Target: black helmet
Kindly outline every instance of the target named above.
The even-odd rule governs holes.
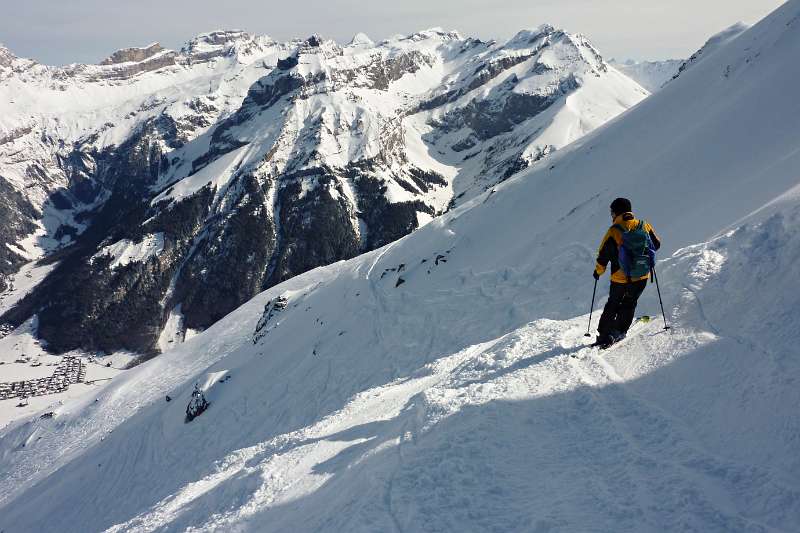
[[[620,215],[624,213],[632,211],[632,206],[630,200],[623,198],[617,198],[610,204],[610,208],[615,214]]]

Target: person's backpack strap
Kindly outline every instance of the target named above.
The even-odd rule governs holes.
[[[648,248],[648,252],[650,259],[650,283],[652,284],[654,281],[654,272],[656,252],[649,231],[647,231],[647,224],[645,220],[641,220],[641,225],[642,229],[645,233],[647,238]]]
[[[618,245],[619,266],[622,271],[626,274],[626,278],[630,281],[630,277],[628,271],[626,257],[626,253],[624,245],[624,237],[627,232],[625,228],[620,224],[618,223],[611,226],[612,229],[615,228],[619,230],[621,234],[621,238],[622,242]]]

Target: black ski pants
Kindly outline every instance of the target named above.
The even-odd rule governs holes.
[[[632,324],[638,299],[647,285],[647,279],[626,283],[610,283],[609,297],[599,321],[598,330],[599,335],[609,335],[612,331],[625,334]]]

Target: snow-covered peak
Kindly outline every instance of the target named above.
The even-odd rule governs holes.
[[[20,73],[24,71],[39,66],[36,61],[19,57],[8,48],[0,43],[0,78],[13,75],[15,73]]]
[[[315,33],[310,36],[305,40],[303,44],[309,48],[313,48],[320,47],[325,41],[319,34]]]
[[[325,39],[320,35],[315,33],[304,39],[292,41],[291,45],[296,51],[298,55],[303,54],[307,56],[316,56],[319,58],[332,58],[342,55],[343,49],[341,45],[332,39]]]
[[[190,64],[201,63],[221,57],[235,57],[238,61],[247,63],[262,54],[276,43],[268,36],[257,36],[241,30],[232,30],[218,30],[197,35],[186,43],[181,49],[181,56],[178,61]]]
[[[703,47],[704,48],[709,51],[714,50],[724,45],[748,29],[750,26],[740,21],[734,24],[713,36],[707,40]]]
[[[678,59],[659,61],[643,61],[637,62],[632,60],[628,60],[622,63],[612,60],[608,61],[610,65],[635,81],[651,93],[655,92],[676,75],[683,61]]]
[[[375,44],[369,36],[364,33],[360,32],[356,33],[348,44],[348,46],[353,47],[373,47]]]
[[[523,30],[517,33],[500,48],[509,53],[538,53],[546,48],[550,49],[542,53],[541,64],[545,64],[551,67],[573,63],[585,63],[595,70],[603,70],[607,68],[603,58],[587,38],[581,34],[572,34],[548,24],[543,24],[536,28]]]
[[[443,41],[460,41],[464,39],[459,32],[454,30],[448,31],[444,30],[442,27],[435,27],[414,33],[405,37],[406,40],[415,41],[422,41],[431,39]]]
[[[519,31],[506,42],[504,46],[508,48],[532,48],[536,46],[537,42],[561,30],[558,30],[550,24],[546,23],[534,28],[524,29]]]
[[[0,44],[0,67],[9,67],[13,64],[11,63],[18,58],[11,52],[11,50],[1,43]]]
[[[205,53],[226,48],[237,42],[244,42],[252,40],[254,36],[242,30],[233,29],[229,30],[217,30],[199,34],[188,41],[181,51],[187,54],[200,53]]]

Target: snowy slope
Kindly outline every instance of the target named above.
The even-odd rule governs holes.
[[[608,64],[635,81],[651,93],[656,92],[667,83],[678,76],[684,71],[698,63],[714,53],[718,49],[723,47],[743,32],[749,28],[745,23],[738,22],[709,38],[699,50],[686,60],[678,60],[674,59],[661,61],[635,61],[631,60],[620,62],[610,59]]]
[[[16,424],[1,436],[0,527],[15,531],[148,531],[159,530],[304,531],[447,530],[470,531],[797,531],[800,526],[800,419],[798,412],[800,369],[796,346],[800,244],[800,104],[788,88],[800,83],[800,1],[793,0],[638,106],[527,173],[514,177],[399,241],[349,261],[317,269],[269,289],[185,344],[124,374],[94,401],[68,404],[53,419]],[[653,223],[665,243],[658,273],[672,330],[664,333],[660,321],[636,324],[628,340],[600,355],[583,348],[594,248],[608,224],[607,203],[621,193],[633,199],[636,210]],[[184,425],[184,410],[195,382],[205,390],[212,407],[193,422]],[[639,311],[658,314],[656,292],[648,287]]]
[[[735,24],[710,37],[702,47],[689,58],[681,64],[673,77],[679,76],[686,70],[692,67],[705,59],[737,37],[749,27],[741,21]]]

